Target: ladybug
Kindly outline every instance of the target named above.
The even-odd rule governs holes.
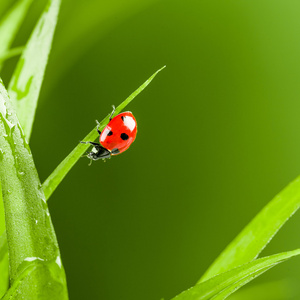
[[[117,155],[127,150],[134,141],[136,137],[137,131],[137,125],[136,120],[132,113],[128,111],[121,113],[116,116],[112,118],[115,111],[115,107],[113,105],[113,110],[109,118],[109,122],[103,130],[102,133],[99,129],[100,124],[97,120],[97,130],[99,134],[99,143],[88,141],[84,142],[82,141],[81,143],[94,145],[94,147],[91,152],[90,151],[86,156],[92,160],[104,159],[109,158],[113,155]]]

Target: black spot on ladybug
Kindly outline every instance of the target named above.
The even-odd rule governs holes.
[[[127,140],[129,137],[126,133],[122,133],[120,136],[122,140]]]
[[[113,134],[113,132],[111,131],[109,131],[107,135],[108,136],[114,135]]]
[[[124,116],[121,116],[122,121],[124,121]]]

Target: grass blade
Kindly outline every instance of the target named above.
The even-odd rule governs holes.
[[[32,0],[20,0],[13,6],[3,18],[0,24],[0,35],[1,39],[0,46],[0,68],[1,70],[1,65],[5,59],[5,55],[10,47],[23,21],[25,17]]]
[[[9,254],[10,281],[16,290],[10,290],[6,293],[13,295],[13,299],[37,299],[38,294],[40,299],[68,299],[67,293],[64,270],[61,264],[59,249],[45,198],[32,157],[30,149],[4,86],[0,80],[0,175],[5,213],[6,231]],[[4,295],[4,299],[11,299]],[[32,270],[28,274],[26,270]]]
[[[60,0],[50,0],[33,31],[31,36],[24,50],[15,70],[9,85],[8,91],[10,96],[17,111],[18,116],[26,137],[29,141],[31,133],[39,94],[44,76],[45,69],[47,64],[57,20],[60,4]]]
[[[258,259],[221,274],[217,275],[210,279],[201,283],[200,283],[176,296],[173,300],[205,300],[209,299],[220,300],[226,299],[229,295],[244,285],[272,267],[280,263],[285,261],[290,258],[296,256],[300,254],[300,249],[296,250],[282,253]]]
[[[79,143],[73,150],[59,165],[45,181],[43,184],[43,187],[46,199],[48,200],[51,195],[63,179],[75,164],[80,158],[87,150],[91,146]],[[146,81],[135,91],[115,109],[115,114],[117,114],[123,110],[141,91],[145,89],[154,78],[165,66],[164,67],[155,72],[150,78]],[[98,134],[95,127],[82,141],[94,141],[98,136]],[[109,113],[100,123],[100,131],[104,128],[108,122],[110,114]]]
[[[215,275],[219,274],[235,267],[251,261],[257,257],[277,232],[294,213],[299,209],[300,203],[300,177],[298,177],[270,201],[242,231],[226,248],[208,269],[199,282],[201,282],[210,278]]]

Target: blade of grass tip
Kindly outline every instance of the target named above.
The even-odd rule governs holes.
[[[269,202],[227,247],[213,263],[199,281],[200,282],[208,279],[217,274],[221,273],[255,259],[289,218],[299,209],[300,203],[300,177],[299,176]]]
[[[44,76],[45,70],[47,64],[57,20],[60,4],[60,0],[50,0],[47,5],[38,22],[34,29],[28,42],[27,43],[9,84],[8,92],[16,109],[19,119],[27,139],[29,141],[34,120],[37,103]]]
[[[72,151],[58,166],[45,181],[43,184],[44,193],[47,201],[51,195],[55,190],[60,183],[75,164],[82,156],[86,152],[89,147],[90,146],[86,144],[79,143]],[[136,90],[125,100],[117,107],[116,106],[115,115],[121,111],[141,92],[147,87],[154,78],[161,70],[165,68],[165,66],[157,71]],[[94,141],[98,136],[97,129],[96,131],[96,127],[81,141]],[[109,113],[100,123],[100,131],[105,127],[109,120],[110,115]]]
[[[53,299],[64,300],[68,298],[64,270],[61,263],[59,248],[44,195],[33,160],[30,149],[4,86],[0,80],[0,175],[5,215],[6,232],[9,255],[10,283],[14,286],[13,299],[37,299],[37,295],[44,300]],[[31,270],[29,274],[25,276],[26,270]],[[8,290],[7,294],[11,294],[12,290]],[[11,299],[4,295],[4,299]]]
[[[2,19],[0,23],[0,37],[1,43],[0,41],[0,71],[2,66],[1,65],[3,63],[3,59],[1,59],[5,54],[10,47],[23,21],[25,17],[29,7],[33,0],[20,0],[10,9]]]
[[[208,280],[197,284],[193,287],[183,292],[177,296],[172,299],[175,300],[206,300],[210,299],[219,300],[227,298],[229,295],[247,283],[272,267],[291,258],[300,254],[300,248],[292,251],[281,253],[274,255],[258,259],[235,268],[228,271],[215,276]]]

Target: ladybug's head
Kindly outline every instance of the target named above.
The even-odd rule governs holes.
[[[91,152],[87,153],[89,154],[86,156],[92,160],[96,160],[110,158],[111,156],[111,152],[105,148],[99,145],[99,146],[94,147]]]

